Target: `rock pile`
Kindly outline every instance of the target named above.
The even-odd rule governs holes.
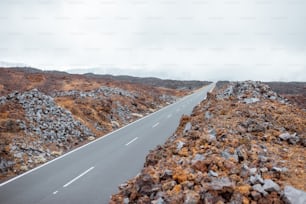
[[[34,134],[38,135],[47,142],[55,142],[62,143],[66,142],[72,137],[76,137],[80,139],[89,137],[93,135],[90,130],[79,121],[75,120],[70,112],[60,107],[54,102],[53,98],[44,94],[35,89],[27,92],[21,93],[16,92],[8,96],[6,100],[17,100],[18,103],[21,104],[24,109],[27,119],[29,122],[29,127],[26,127],[25,122],[21,121],[20,124],[25,131],[28,136]]]
[[[35,89],[32,90],[23,93],[15,92],[10,94],[6,97],[2,97],[1,101],[1,105],[6,105],[10,104],[15,108],[16,113],[19,106],[23,109],[19,113],[20,115],[10,112],[10,114],[15,114],[18,119],[10,119],[3,123],[3,121],[0,133],[0,139],[5,142],[1,146],[0,172],[4,173],[10,170],[16,173],[22,172],[34,167],[39,164],[43,163],[55,157],[60,155],[64,152],[69,150],[79,143],[95,135],[84,125],[79,121],[73,118],[72,114],[68,111],[60,107],[55,103],[53,98],[42,93]],[[24,119],[20,116],[24,113]]]
[[[176,132],[163,146],[159,146],[148,155],[143,169],[137,177],[120,186],[118,194],[112,196],[110,203],[184,203],[188,204],[207,203],[305,203],[306,199],[305,173],[306,159],[305,143],[306,135],[306,113],[300,109],[290,104],[283,98],[275,93],[267,86],[258,82],[245,81],[228,84],[226,88],[219,88],[212,93],[208,95],[207,99],[195,108],[191,116],[184,116],[179,127]]]
[[[64,91],[56,91],[51,94],[52,97],[62,97],[69,96],[85,98],[86,97],[90,97],[95,99],[100,98],[103,96],[108,97],[112,95],[119,95],[127,97],[134,98],[138,96],[138,94],[136,93],[121,89],[116,87],[114,88],[112,87],[102,86],[99,88],[94,90],[88,91],[80,91],[76,90]]]
[[[246,82],[241,82],[231,83],[228,85],[226,89],[218,93],[216,97],[219,99],[225,99],[230,97],[234,97],[247,104],[252,103],[258,102],[258,101],[267,99],[276,100],[280,102],[281,103],[288,103],[288,100],[282,97],[275,92],[267,85],[257,81],[244,81]]]

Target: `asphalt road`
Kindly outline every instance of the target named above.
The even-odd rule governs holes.
[[[182,114],[190,114],[195,106],[199,103],[206,97],[206,93],[212,89],[215,84],[211,84],[169,106],[160,110],[92,142],[66,154],[7,182],[0,184],[0,204],[52,204],[57,203],[66,204],[82,204],[86,203],[95,204],[103,204],[108,203],[111,194],[116,193],[119,185],[138,174],[142,168],[147,154],[159,144],[163,144],[169,136],[173,134],[177,127]]]

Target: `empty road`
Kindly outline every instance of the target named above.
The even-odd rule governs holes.
[[[206,93],[214,87],[214,83],[201,89],[193,94],[183,98],[177,102],[128,125],[90,143],[72,151],[54,160],[0,185],[0,204],[52,204],[57,203],[66,204],[82,204],[86,203],[95,204],[103,204],[108,203],[111,194],[116,193],[118,185],[137,175],[142,168],[147,154],[159,144],[163,144],[169,136],[173,134],[177,127],[182,114],[190,114],[195,106],[206,97]]]

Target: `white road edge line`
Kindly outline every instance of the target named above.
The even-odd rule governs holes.
[[[20,178],[37,170],[47,165],[65,157],[81,149],[98,141],[102,140],[123,129],[149,117],[173,106],[184,101],[192,96],[196,93],[196,91],[192,93],[191,94],[184,97],[174,103],[163,108],[155,112],[137,120],[125,126],[120,128],[101,137],[82,146],[68,152],[62,155],[61,156],[47,162],[30,170],[11,179],[0,184],[0,188],[1,187],[11,182]],[[205,86],[199,89],[199,91],[213,84],[212,82],[212,84]]]
[[[95,168],[93,167],[90,168],[81,174],[70,181],[63,186],[63,188],[66,188],[67,187],[80,178],[91,171],[91,170]]]
[[[151,127],[154,128],[158,126],[159,124],[159,122],[158,122]]]
[[[213,93],[212,92],[215,87],[215,84],[209,91],[209,93]]]
[[[138,137],[137,137],[133,139],[129,142],[125,144],[127,146],[132,143],[138,139]]]

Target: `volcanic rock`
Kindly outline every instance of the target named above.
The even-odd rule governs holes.
[[[154,174],[163,175],[158,182],[151,182],[146,192],[137,194],[136,198],[130,199],[130,203],[136,203],[148,198],[148,202],[158,199],[157,194],[162,196],[165,203],[223,203],[282,203],[286,202],[284,186],[290,185],[305,194],[305,150],[301,141],[305,140],[306,118],[306,113],[298,107],[291,104],[284,98],[272,91],[270,87],[259,82],[246,81],[226,84],[225,88],[217,86],[213,93],[208,94],[207,99],[195,107],[190,117],[183,116],[177,131],[163,145],[150,152],[140,176],[128,181],[128,187],[120,188],[118,193],[112,196],[111,201],[121,203],[119,198],[129,196],[137,189],[141,189],[138,179],[154,169]],[[287,188],[287,198],[296,193],[292,190]],[[172,171],[172,176],[165,176],[165,169]],[[164,186],[156,192],[151,191],[160,184]],[[185,129],[188,122],[193,126],[189,129]],[[284,135],[280,137],[284,132],[290,135]],[[295,139],[290,141],[291,137]]]

